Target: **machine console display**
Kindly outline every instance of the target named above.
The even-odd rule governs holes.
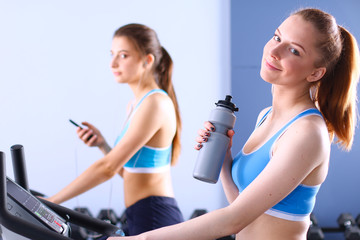
[[[67,236],[69,232],[69,227],[64,219],[59,216],[53,211],[31,194],[9,178],[7,178],[7,194],[13,201],[8,202],[8,210],[14,214],[20,217],[28,218],[28,216],[22,216],[25,215],[21,208],[26,209],[28,213],[34,217],[40,222],[47,227],[63,235]],[[14,203],[21,206],[13,206]]]

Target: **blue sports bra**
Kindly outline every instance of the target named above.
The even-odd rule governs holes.
[[[272,157],[272,149],[274,144],[293,122],[300,118],[311,115],[318,115],[322,117],[321,113],[316,109],[307,109],[296,116],[268,140],[266,143],[256,150],[248,154],[245,154],[242,149],[233,160],[232,167],[232,178],[241,193],[258,175],[259,175],[266,166]],[[275,217],[293,221],[302,221],[308,218],[314,207],[317,193],[321,185],[309,186],[302,184],[300,184],[287,196],[277,204],[265,212],[267,214]],[[265,120],[271,110],[270,108],[264,115],[256,126],[257,129]]]
[[[139,173],[154,173],[166,171],[170,168],[171,155],[172,149],[172,145],[164,148],[156,148],[144,145],[143,147],[138,150],[124,166],[124,167],[128,172]],[[115,145],[120,141],[125,134],[136,111],[145,98],[153,94],[158,93],[167,94],[166,92],[160,89],[153,89],[143,96],[135,107],[121,133],[117,138],[115,142]]]

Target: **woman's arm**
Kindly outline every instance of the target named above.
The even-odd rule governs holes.
[[[223,166],[221,170],[220,177],[224,191],[224,192],[229,203],[230,204],[238,197],[239,193],[239,191],[232,178],[231,170],[232,168],[232,162],[233,160],[232,155],[230,150],[228,150],[226,155],[225,157]]]
[[[68,185],[60,191],[51,197],[46,200],[59,204],[72,198],[83,193],[104,182],[111,178],[115,174],[111,171],[106,172],[106,159],[102,158],[93,164]]]
[[[89,190],[98,185],[108,180],[120,171],[126,162],[143,146],[153,137],[163,124],[163,122],[169,120],[163,116],[166,116],[170,111],[164,107],[159,100],[152,98],[156,95],[151,95],[143,101],[133,118],[126,133],[116,146],[107,154],[102,158],[95,162],[72,182],[59,192],[47,200],[57,203],[61,203]]]

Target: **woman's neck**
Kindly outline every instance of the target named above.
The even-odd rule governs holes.
[[[139,80],[138,82],[130,84],[129,85],[135,97],[135,101],[137,101],[141,99],[146,93],[153,89],[157,89],[160,87],[156,84],[155,79],[146,79],[146,82],[144,78],[143,80]]]
[[[273,112],[277,115],[284,115],[301,112],[306,109],[316,107],[310,98],[309,91],[305,90],[299,91],[299,89],[293,89],[277,87],[273,87],[273,99],[272,104]]]

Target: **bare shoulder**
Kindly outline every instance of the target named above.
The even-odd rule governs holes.
[[[299,119],[290,126],[282,138],[279,142],[288,149],[297,154],[301,154],[303,156],[307,156],[308,159],[316,159],[320,163],[328,158],[330,151],[330,140],[328,131],[326,125],[324,121],[320,116],[315,115],[311,115]]]
[[[175,109],[172,101],[168,95],[161,92],[157,92],[150,95],[145,98],[139,107],[136,117],[142,119],[141,121],[147,123],[145,124],[150,124],[150,122],[155,122],[159,124],[169,121],[173,121],[175,114]]]
[[[317,115],[311,115],[301,118],[294,123],[294,130],[304,134],[304,137],[311,137],[315,138],[319,140],[323,138],[329,140],[329,135],[325,122],[322,117],[321,117]]]
[[[176,125],[175,112],[171,99],[167,95],[163,93],[154,93],[145,97],[139,106],[134,113],[131,122],[128,132],[132,131],[137,132],[142,128],[142,135],[153,136],[156,132],[165,127],[171,126],[171,127]]]
[[[172,110],[170,109],[173,108],[173,103],[169,96],[166,94],[159,92],[160,93],[155,93],[150,95],[146,98],[144,100],[142,106],[143,104],[143,107],[149,110],[151,110],[151,112],[160,112]]]

